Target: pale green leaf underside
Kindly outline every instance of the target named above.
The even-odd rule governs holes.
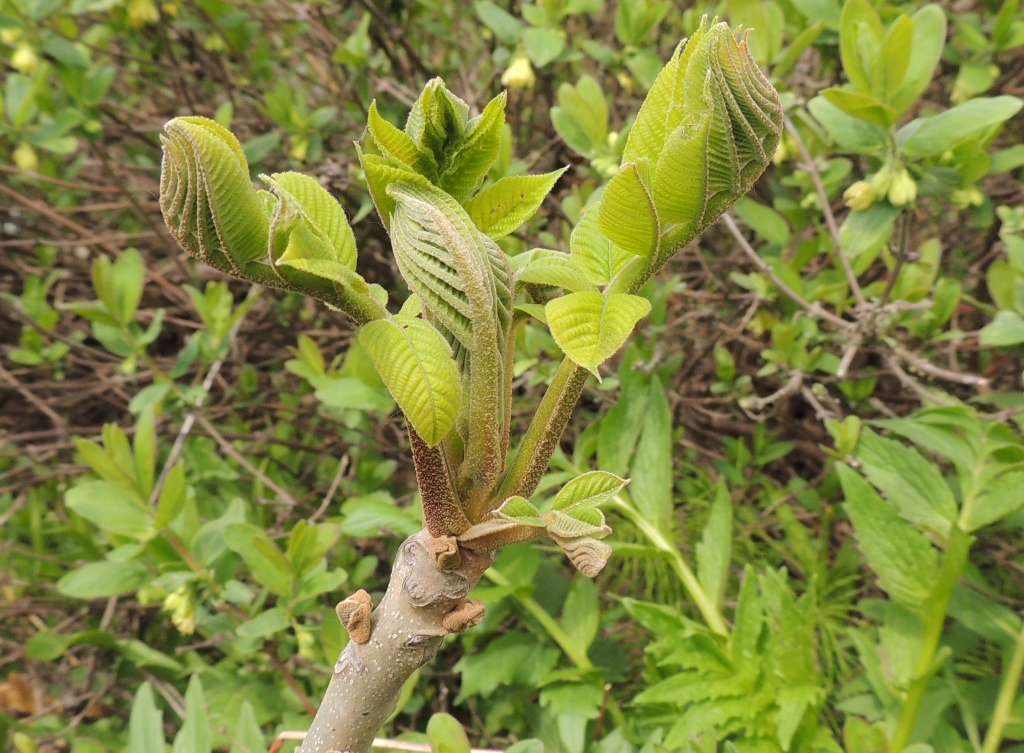
[[[420,437],[430,446],[436,446],[453,428],[458,415],[461,399],[461,384],[458,370],[446,341],[430,324],[420,319],[399,315],[389,320],[383,319],[368,323],[360,330],[359,339],[394,398]]]
[[[262,177],[279,201],[274,217],[275,233],[285,230],[281,225],[294,225],[289,242],[302,232],[313,237],[303,239],[303,258],[328,258],[354,270],[356,263],[356,246],[354,236],[341,206],[314,178],[295,172],[287,172]]]
[[[519,269],[516,276],[517,281],[527,283],[559,287],[574,292],[595,290],[594,286],[575,266],[571,257],[563,252],[546,249],[534,249],[514,257],[513,262]]]
[[[572,361],[596,374],[597,367],[617,351],[629,336],[637,322],[650,311],[650,301],[639,296],[618,293],[605,296],[597,292],[578,292],[558,298],[546,304],[546,314],[553,337],[559,346]]]
[[[566,511],[556,510],[545,515],[548,533],[553,536],[566,539],[572,539],[586,537],[594,537],[599,538],[607,535],[611,532],[605,521],[604,514],[600,510],[593,508],[584,507]]]
[[[466,204],[466,209],[478,229],[493,239],[498,239],[509,234],[534,215],[542,202],[567,167],[553,172],[539,175],[509,176],[501,179],[481,191]]]

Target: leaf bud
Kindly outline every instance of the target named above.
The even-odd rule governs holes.
[[[22,43],[17,47],[10,60],[12,66],[21,73],[30,73],[34,71],[38,64],[38,57],[33,47],[27,43]]]
[[[892,180],[888,193],[888,198],[891,204],[898,207],[911,203],[916,199],[917,193],[917,188],[916,183],[905,168],[901,168],[895,175]]]
[[[537,79],[529,60],[526,56],[520,55],[513,59],[513,60],[502,76],[501,81],[503,85],[513,89],[524,88],[531,88]]]
[[[854,183],[846,189],[843,195],[844,200],[848,207],[854,210],[864,210],[870,207],[874,202],[876,197],[870,183],[864,180],[861,180]]]
[[[39,164],[38,157],[32,146],[26,142],[21,142],[13,151],[13,159],[17,167],[24,172],[34,172],[38,170]]]

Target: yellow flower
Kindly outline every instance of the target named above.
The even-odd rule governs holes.
[[[153,0],[130,0],[127,6],[127,19],[130,26],[135,27],[140,27],[144,25],[156,23],[159,19],[159,14],[156,6]]]
[[[34,71],[38,63],[38,57],[33,47],[27,43],[22,43],[17,48],[13,54],[10,61],[12,66],[21,73],[30,73]]]
[[[895,206],[903,206],[912,202],[916,199],[917,193],[917,187],[915,182],[905,168],[901,168],[893,178],[888,193],[888,200]]]
[[[870,183],[864,180],[861,180],[854,183],[844,192],[843,197],[847,206],[854,210],[864,210],[870,207],[874,202],[876,197]]]
[[[531,88],[537,79],[528,58],[524,56],[517,56],[511,63],[502,76],[501,81],[503,85],[513,89],[520,88]]]
[[[22,142],[13,150],[13,158],[16,165],[20,170],[27,172],[37,172],[39,165],[38,157],[32,146],[26,142]]]
[[[874,195],[879,197],[884,196],[888,193],[892,180],[893,173],[891,165],[887,162],[882,168],[871,177],[870,181],[870,185]]]

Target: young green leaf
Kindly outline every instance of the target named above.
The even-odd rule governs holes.
[[[496,516],[512,522],[533,527],[546,527],[547,523],[541,516],[541,514],[533,504],[521,496],[514,496],[507,499],[495,512]]]
[[[600,618],[601,614],[597,587],[591,579],[577,577],[573,581],[565,600],[560,623],[582,654],[586,655],[597,636],[600,626]]]
[[[437,185],[460,202],[465,201],[481,184],[499,154],[502,130],[505,123],[506,94],[503,92],[489,102],[479,116],[468,122],[465,135],[461,138],[439,166],[440,173]]]
[[[872,93],[871,80],[877,60],[877,56],[884,39],[885,34],[880,17],[877,12],[868,0],[847,0],[843,5],[840,20],[840,52],[844,70],[850,82],[858,92],[865,94]]]
[[[88,564],[67,573],[57,581],[56,588],[59,593],[73,598],[86,599],[105,598],[137,591],[150,577],[150,572],[146,566],[134,559],[123,562],[102,561]]]
[[[160,491],[157,504],[157,510],[153,525],[157,530],[161,530],[174,520],[181,511],[187,498],[188,489],[183,462],[179,461],[172,468],[168,474],[163,487]]]
[[[546,305],[546,313],[553,337],[565,354],[575,363],[597,375],[597,367],[615,353],[630,335],[637,322],[650,311],[650,301],[639,296],[617,293],[606,296],[597,292],[578,292],[557,298]]]
[[[631,498],[637,509],[645,519],[656,526],[662,533],[670,535],[673,503],[672,420],[669,404],[659,378],[655,376],[651,381],[650,394],[634,459],[630,468],[630,474],[633,480],[630,491]]]
[[[437,167],[432,154],[420,150],[410,136],[383,118],[378,112],[375,99],[371,104],[368,113],[368,123],[367,127],[375,145],[386,158],[400,162],[432,181],[437,179]]]
[[[461,380],[458,367],[452,357],[450,347],[442,335],[427,322],[421,319],[398,315],[393,318],[371,322],[360,329],[359,338],[389,390],[416,431],[430,447],[436,446],[454,427],[461,405]]]
[[[913,25],[913,34],[910,46],[910,57],[901,88],[888,100],[894,109],[901,114],[907,110],[925,90],[931,82],[935,68],[939,61],[946,41],[946,16],[941,7],[935,4],[928,4],[916,11],[911,18]]]
[[[239,274],[245,265],[267,253],[269,222],[262,200],[253,188],[249,175],[248,165],[237,139],[226,129],[209,119],[198,117],[173,118],[165,127],[166,136],[161,138],[164,148],[160,192],[160,200],[165,222],[177,241],[192,255],[229,274]]]
[[[272,250],[275,260],[285,257],[327,259],[354,270],[356,263],[356,249],[354,237],[342,207],[314,178],[295,172],[286,172],[262,177],[278,200],[269,232],[272,239]]]
[[[597,81],[585,73],[574,86],[566,82],[560,85],[557,93],[558,105],[551,108],[550,116],[555,129],[570,148],[587,157],[592,157],[597,149],[605,144],[608,136],[608,111],[604,95]]]
[[[980,132],[1004,122],[1018,113],[1022,106],[1022,100],[1016,97],[1003,95],[995,97],[979,97],[930,117],[913,121],[897,131],[897,139],[901,144],[903,153],[914,160],[940,154],[975,136]]]
[[[291,564],[264,531],[248,523],[233,523],[224,528],[223,536],[227,546],[240,555],[252,572],[253,577],[279,596],[287,596],[291,594],[294,578],[294,571]]]
[[[431,753],[470,753],[471,748],[462,725],[451,715],[443,713],[437,713],[432,716],[427,726],[427,737],[430,744]]]
[[[241,705],[234,729],[233,739],[234,743],[229,753],[267,753],[266,743],[262,732],[256,719],[255,713],[252,705],[248,700],[244,700]]]
[[[567,511],[579,508],[590,508],[599,506],[620,492],[627,485],[627,481],[613,474],[603,471],[591,471],[580,475],[568,482],[557,494],[553,502],[553,509]]]
[[[901,14],[888,31],[882,45],[878,62],[873,72],[872,89],[876,96],[884,102],[891,103],[903,83],[910,61],[914,24],[910,17]]]
[[[548,533],[556,539],[572,539],[586,537],[602,538],[610,533],[611,529],[606,525],[603,513],[596,508],[579,506],[567,511],[556,510],[545,515]]]
[[[970,514],[964,524],[965,530],[972,532],[997,521],[1024,507],[1024,472],[1017,471],[1004,474],[989,484],[972,502]]]
[[[502,178],[479,193],[465,204],[465,208],[478,229],[495,240],[508,235],[534,215],[545,197],[567,168],[563,168],[554,172],[537,175],[510,176]]]
[[[570,239],[570,253],[573,264],[594,285],[606,285],[629,264],[642,259],[616,245],[602,233],[599,227],[600,202],[586,210],[573,230]]]
[[[707,227],[754,183],[773,157],[782,133],[782,113],[777,94],[751,58],[745,38],[738,41],[726,24],[702,24],[692,37],[678,47],[674,56],[657,77],[629,133],[623,154],[624,170],[646,158],[652,167],[654,202],[662,236],[654,265],[655,269],[684,244]],[[601,221],[601,228],[607,236],[611,222]]]
[[[108,533],[140,539],[146,539],[152,531],[153,520],[149,511],[140,501],[124,494],[121,490],[106,482],[100,481],[90,481],[77,485],[65,494],[65,503],[67,507]]]

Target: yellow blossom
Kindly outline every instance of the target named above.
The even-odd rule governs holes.
[[[511,63],[502,76],[501,81],[503,85],[513,89],[520,88],[529,88],[533,86],[536,80],[535,74],[528,58],[524,56],[517,56]]]
[[[876,197],[870,183],[864,180],[861,180],[854,183],[844,192],[843,197],[847,206],[854,210],[864,210],[870,207],[874,202]]]

